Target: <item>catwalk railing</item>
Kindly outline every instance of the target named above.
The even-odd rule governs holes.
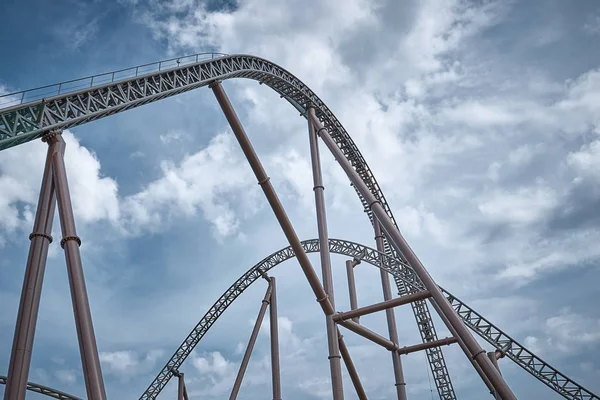
[[[600,400],[598,396],[560,372],[495,326],[489,321],[444,289],[440,287],[445,296],[457,311],[468,327],[493,346],[504,353],[519,366],[567,399],[588,400]],[[271,269],[287,260],[296,257],[290,246],[286,247],[266,257],[241,276],[215,303],[202,318],[166,364],[155,379],[141,396],[140,400],[155,399],[173,376],[173,369],[177,371],[205,334],[209,330],[228,307],[254,282],[268,273]],[[408,286],[412,292],[425,290],[420,283],[413,280],[414,272],[403,260],[389,257],[369,247],[349,241],[329,238],[329,252],[355,258],[384,270]],[[303,249],[308,253],[316,253],[320,251],[318,239],[302,241]]]
[[[310,104],[315,108],[317,116],[330,133],[331,137],[380,203],[391,220],[397,226],[389,206],[374,176],[359,150],[340,122],[319,97],[308,87],[292,74],[270,61],[257,57],[245,55],[231,55],[175,66],[168,69],[117,81],[111,81],[102,85],[59,94],[39,100],[22,103],[26,96],[15,105],[0,110],[0,151],[41,137],[50,130],[70,128],[165,98],[205,86],[214,81],[233,78],[244,78],[256,80],[272,88],[304,115]],[[431,348],[426,350],[435,384],[441,400],[456,400],[441,349]],[[423,342],[437,340],[437,335],[426,301],[422,301],[411,304]],[[400,257],[385,241],[385,253],[395,259]],[[399,293],[408,293],[408,287],[396,279]],[[151,65],[165,66],[177,58]],[[370,207],[364,207],[371,221],[373,217]],[[130,68],[124,71],[139,70],[141,66]],[[367,205],[359,193],[363,205]]]
[[[63,400],[83,400],[80,398],[49,387],[34,383],[28,381],[27,386],[27,390],[33,392],[37,393],[53,398]],[[6,376],[0,376],[0,385],[5,385],[7,378]]]

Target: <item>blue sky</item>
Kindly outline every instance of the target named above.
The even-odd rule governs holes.
[[[5,0],[0,18],[0,44],[5,50],[0,69],[0,92],[6,93],[182,55],[210,51],[252,54],[268,58],[294,73],[323,98],[356,141],[386,194],[401,229],[437,281],[561,371],[599,393],[600,309],[593,303],[599,294],[600,116],[600,7],[594,1],[368,1],[364,0],[289,2],[258,0],[222,3],[181,0],[60,1],[56,2]],[[137,398],[215,299],[247,269],[286,243],[209,89],[201,89],[78,127],[64,134],[67,144],[66,159],[89,294],[108,395],[114,399]],[[231,81],[224,84],[302,240],[316,237],[306,124],[288,104],[256,82]],[[8,368],[14,324],[46,145],[36,141],[0,153],[0,364]],[[281,322],[283,393],[289,399],[327,399],[330,389],[323,318],[295,261],[277,267]],[[63,256],[55,242],[49,257],[29,380],[85,396]],[[218,399],[228,395],[265,288],[260,281],[226,312],[183,366],[191,398]],[[330,235],[374,246],[371,230],[351,187],[331,157],[323,152]],[[370,398],[387,399],[394,390],[388,353],[348,333],[347,340]],[[456,391],[460,399],[479,399],[487,393],[456,345],[443,348]],[[268,334],[261,333],[240,398],[249,399],[270,391]],[[518,398],[554,399],[559,397],[505,358],[499,365]],[[424,354],[403,357],[410,399],[431,399]],[[378,272],[362,265],[357,272],[360,305],[381,300]],[[420,340],[409,308],[396,310],[401,345],[412,345]],[[348,309],[343,257],[333,256],[338,309]],[[364,318],[365,325],[385,333],[383,316]],[[176,387],[173,381],[162,395],[173,398]],[[346,398],[355,398],[349,380],[345,379]],[[440,337],[447,331],[436,319]]]

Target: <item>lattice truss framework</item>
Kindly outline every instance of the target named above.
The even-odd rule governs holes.
[[[568,399],[596,400],[600,398],[575,382],[524,347],[470,307],[440,286],[441,290],[465,323],[476,333],[495,348],[499,350],[525,370],[555,391]],[[272,268],[296,256],[290,246],[286,247],[266,257],[246,272],[233,284],[224,293],[205,314],[140,398],[142,400],[155,399],[173,375],[172,370],[179,368],[205,334],[225,311],[250,285],[269,272]],[[384,270],[406,285],[412,293],[425,289],[415,277],[414,271],[403,260],[391,257],[367,246],[349,241],[329,238],[329,249],[331,253],[352,257],[361,257],[361,261]],[[302,241],[302,246],[307,253],[318,253],[320,249],[318,239]]]
[[[39,138],[53,129],[66,129],[207,85],[213,81],[234,78],[254,79],[276,91],[304,115],[309,104],[315,107],[317,116],[328,130],[331,136],[396,226],[395,220],[378,184],[359,150],[341,124],[329,109],[308,87],[286,70],[264,59],[246,55],[232,55],[209,60],[67,93],[6,108],[0,110],[0,150]],[[599,399],[595,395],[568,378],[526,349],[448,292],[444,291],[449,301],[468,326],[496,348],[503,351],[519,365],[565,397],[577,399]],[[385,254],[350,242],[330,240],[331,252],[354,256],[364,253],[363,259],[393,274],[400,295],[422,290],[423,286],[402,255],[397,253],[384,239]],[[183,360],[214,321],[243,290],[269,268],[293,256],[291,249],[287,248],[264,259],[261,263],[263,271],[256,267],[239,279],[211,309],[169,362],[176,363]],[[434,347],[426,350],[440,399],[456,399],[441,350]],[[411,304],[423,342],[437,340],[437,334],[426,302],[421,300]],[[173,374],[164,369],[142,398],[153,398]],[[307,252],[317,251],[319,242],[309,241],[303,243]],[[373,222],[373,213],[363,197],[358,194],[369,217]],[[375,258],[370,262],[368,254]]]
[[[214,81],[232,78],[244,78],[253,79],[272,88],[304,115],[309,105],[315,106],[317,116],[328,130],[332,137],[396,225],[392,212],[374,176],[354,142],[335,116],[314,92],[288,71],[262,58],[244,55],[232,55],[148,75],[65,94],[22,105],[0,110],[0,150],[41,137],[47,132],[54,129],[66,129],[155,101],[204,86]],[[426,350],[435,385],[442,400],[456,400],[441,348],[433,347]],[[426,342],[437,340],[437,334],[426,302],[421,300],[410,305],[413,309],[422,340]],[[386,254],[395,257],[399,256],[384,239]],[[399,295],[408,293],[407,286],[396,280]],[[373,218],[371,210],[366,206],[365,211]],[[367,204],[359,193],[362,204]]]
[[[27,382],[27,390],[33,392],[53,398],[61,400],[82,400],[82,399],[55,389],[51,388],[31,382]],[[7,378],[6,376],[0,376],[0,385],[5,385]]]

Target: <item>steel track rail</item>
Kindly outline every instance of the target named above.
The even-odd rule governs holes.
[[[247,55],[231,55],[188,64],[144,75],[138,75],[139,67],[134,67],[136,77],[115,81],[113,72],[111,83],[64,93],[51,97],[0,109],[0,150],[34,140],[55,129],[64,129],[80,125],[168,97],[205,86],[214,81],[235,78],[253,79],[272,88],[304,115],[309,104],[314,106],[318,117],[329,131],[331,136],[385,210],[388,215],[397,227],[393,214],[372,172],[354,142],[332,112],[314,92],[288,71],[265,59]],[[441,348],[434,347],[426,351],[435,384],[441,400],[456,400]],[[423,342],[438,340],[437,334],[426,301],[411,304]],[[401,258],[384,239],[387,256]],[[402,281],[396,280],[399,293],[406,294],[410,290]],[[366,212],[372,221],[371,210],[359,194]]]
[[[587,400],[600,400],[598,396],[558,371],[494,325],[488,320],[444,289],[439,287],[469,328],[528,372],[556,392],[568,399]],[[202,338],[224,312],[250,285],[264,276],[274,267],[296,256],[290,246],[286,247],[266,257],[246,272],[217,300],[183,342],[155,379],[141,396],[140,400],[155,399],[173,375],[172,371],[180,367]],[[350,257],[362,257],[362,261],[384,270],[407,285],[411,293],[425,289],[418,281],[413,280],[414,272],[403,260],[392,258],[369,247],[353,242],[336,239],[329,239],[329,252]],[[308,253],[319,253],[319,239],[302,241],[303,248]]]
[[[27,384],[27,390],[57,399],[64,400],[82,400],[81,398],[71,395],[61,391],[38,384],[29,382]],[[0,376],[0,384],[6,385],[7,376]]]

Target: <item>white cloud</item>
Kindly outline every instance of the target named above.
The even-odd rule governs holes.
[[[45,159],[48,145],[37,141],[16,147],[3,152],[0,162],[0,212],[3,216],[0,226],[9,231],[19,228],[31,230],[32,216],[35,212]],[[117,197],[117,184],[112,178],[102,177],[100,170],[100,163],[94,153],[83,147],[70,131],[64,131],[63,136],[66,143],[65,162],[75,217],[78,223],[92,223],[104,219],[115,221],[119,218],[119,209]],[[23,203],[27,206],[24,212],[20,207]]]
[[[156,349],[141,354],[138,352],[130,350],[124,350],[109,352],[100,352],[99,356],[103,367],[103,372],[117,377],[120,381],[128,381],[132,378],[149,372],[153,372],[157,363],[163,360],[165,355],[164,350]]]
[[[136,355],[131,351],[118,351],[114,352],[104,352],[100,353],[100,359],[102,363],[108,367],[109,371],[117,373],[126,373],[131,371],[138,366],[138,361]]]
[[[55,373],[55,377],[58,379],[61,384],[71,385],[75,383],[76,383],[77,380],[75,371],[71,370],[57,370]]]
[[[595,35],[600,34],[600,14],[596,14],[598,15],[593,15],[589,16],[588,20],[584,25],[584,29],[588,34]]]
[[[239,219],[234,208],[238,195],[254,187],[249,168],[241,157],[241,152],[237,149],[232,135],[221,133],[214,137],[208,146],[196,153],[186,156],[178,165],[168,161],[161,162],[162,177],[150,183],[141,191],[124,199],[122,203],[122,212],[125,219],[124,227],[130,232],[137,234],[147,229],[153,231],[164,229],[163,224],[168,224],[172,218],[194,216],[200,210],[205,219],[212,224],[218,236],[225,237],[235,234],[239,227]]]
[[[583,145],[579,151],[570,153],[567,158],[567,163],[576,169],[584,176],[600,177],[600,140],[595,140],[593,142]]]
[[[527,224],[538,220],[557,204],[557,195],[553,189],[540,185],[536,187],[528,187],[520,188],[515,191],[498,190],[487,195],[479,202],[478,207],[479,211],[488,219],[495,222],[506,222],[516,224]]]
[[[200,373],[205,374],[215,374],[221,376],[231,373],[234,369],[233,365],[229,361],[224,358],[220,352],[212,352],[205,357],[201,356],[195,357],[192,362],[194,366]]]

